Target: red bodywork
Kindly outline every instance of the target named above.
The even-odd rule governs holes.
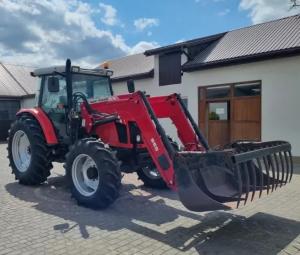
[[[119,120],[117,121],[127,126],[127,137],[130,137],[129,122],[135,122],[141,131],[141,136],[143,143],[138,144],[137,148],[143,148],[147,149],[152,159],[164,180],[171,189],[176,189],[173,161],[170,156],[159,134],[147,107],[142,99],[141,92],[138,92],[130,94],[117,96],[112,97],[105,101],[96,102],[90,104],[92,109],[102,113],[118,115]],[[176,93],[168,96],[150,97],[146,97],[149,104],[157,119],[164,118],[170,118],[177,129],[178,135],[186,151],[205,151],[204,147],[200,143],[191,124],[188,120],[181,106],[178,101]],[[115,122],[105,124],[94,127],[94,122],[98,120],[89,113],[85,105],[81,103],[81,115],[87,135],[96,134],[104,142],[115,148],[120,148],[133,149],[133,144],[128,141],[125,143],[121,143],[118,138],[116,126]],[[18,115],[22,113],[30,113],[37,119],[41,126],[46,140],[49,145],[59,144],[52,124],[48,117],[41,108],[35,108],[33,109],[24,109],[18,112]],[[163,170],[158,158],[163,155],[168,164]]]
[[[17,117],[18,116],[24,113],[28,113],[32,115],[36,118],[40,125],[43,131],[46,140],[49,145],[53,145],[58,144],[58,141],[56,136],[55,131],[51,122],[45,112],[40,108],[31,108],[29,109],[22,109],[17,113]]]
[[[121,123],[127,125],[127,133],[129,138],[128,122],[132,121],[135,122],[141,131],[142,140],[144,143],[138,145],[138,148],[147,148],[147,149],[162,177],[170,188],[175,189],[176,187],[173,163],[160,136],[145,104],[141,97],[140,92],[113,97],[106,101],[94,103],[91,103],[91,108],[99,112],[118,115]],[[176,93],[169,96],[149,97],[147,98],[156,117],[157,118],[170,118],[177,129],[178,135],[185,149],[189,151],[204,151],[205,149],[200,144],[197,137],[182,108],[178,101]],[[113,147],[122,148],[131,148],[134,146],[129,143],[125,144],[119,142],[117,134],[116,126],[113,122],[96,127],[93,131],[106,143]],[[88,112],[84,104],[82,104],[81,107],[82,118],[85,119],[85,128],[88,133],[92,132],[93,122],[93,118]],[[157,158],[164,155],[169,163],[169,167],[166,169],[162,169]]]

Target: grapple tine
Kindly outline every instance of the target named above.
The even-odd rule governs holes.
[[[250,171],[252,176],[252,189],[253,187],[251,200],[252,202],[255,196],[256,188],[256,173],[253,167],[253,163],[254,162],[250,161],[247,163],[249,164],[249,168],[252,170]]]
[[[281,167],[282,173],[280,187],[281,187],[284,181],[284,174],[285,172],[284,167],[284,163],[283,158],[281,152],[279,152],[279,155]]]
[[[287,174],[285,180],[285,185],[287,183],[289,176],[289,171],[290,173],[289,167],[290,169],[289,162],[287,153],[285,150],[284,155],[285,161],[287,170]]]
[[[278,157],[276,153],[273,154],[275,160],[276,168],[276,172],[277,174],[276,179],[276,183],[275,190],[277,189],[278,185],[279,181],[280,183],[280,178],[279,174],[280,170],[279,166]]]
[[[273,160],[271,154],[269,157],[268,155],[268,160],[271,166],[272,176],[272,192],[274,191],[275,185],[275,179],[276,181],[275,176],[275,169]]]
[[[243,164],[243,168],[244,168],[243,170],[244,174],[243,174],[245,178],[245,189],[246,193],[244,202],[244,206],[246,204],[248,199],[250,188],[249,174],[248,165],[247,167],[247,162],[246,162],[244,163]]]
[[[236,169],[237,176],[238,180],[238,191],[239,191],[237,203],[237,209],[239,206],[241,201],[242,191],[243,182],[242,181],[240,169],[239,164],[237,164],[235,169]]]
[[[257,158],[257,160],[260,176],[260,190],[259,197],[261,197],[264,185],[264,181],[263,176],[262,166],[260,160],[260,158]]]
[[[269,167],[266,157],[263,157],[263,161],[265,166],[267,177],[267,194],[269,194],[270,184],[270,178],[269,171]]]
[[[288,151],[290,162],[291,169],[291,173],[289,181],[290,182],[292,178],[293,174],[293,163],[291,151]]]

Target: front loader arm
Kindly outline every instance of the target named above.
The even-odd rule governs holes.
[[[152,159],[164,180],[171,189],[176,189],[172,156],[173,158],[175,152],[162,127],[161,127],[149,102],[145,95],[141,92],[136,92],[127,96],[121,96],[116,100],[110,100],[102,102],[98,104],[91,105],[96,111],[118,115],[121,123],[126,124],[130,121],[134,121],[142,132],[141,133],[142,139]],[[86,120],[90,120],[90,115],[83,103],[81,107],[82,117]],[[90,125],[91,121],[86,121],[86,130],[90,130]]]
[[[157,118],[170,118],[175,126],[177,130],[178,137],[181,141],[184,146],[184,149],[188,151],[208,151],[209,147],[206,138],[203,136],[186,107],[182,101],[181,96],[177,94],[173,94],[169,96],[153,97],[148,99],[154,111]]]

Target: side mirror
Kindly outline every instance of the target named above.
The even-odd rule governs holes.
[[[134,93],[135,91],[135,87],[134,80],[128,80],[127,83],[127,88],[129,93]]]
[[[48,91],[52,93],[56,93],[59,92],[59,79],[56,77],[49,77],[48,80]]]

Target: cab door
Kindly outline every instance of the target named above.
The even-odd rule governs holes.
[[[42,82],[41,97],[39,105],[44,111],[52,122],[57,133],[59,138],[64,138],[67,136],[66,129],[67,119],[66,114],[66,110],[65,106],[67,105],[67,98],[66,81],[64,76],[58,75],[51,75],[43,77]],[[50,92],[48,88],[48,80],[54,77],[57,78],[59,83],[59,92]]]

